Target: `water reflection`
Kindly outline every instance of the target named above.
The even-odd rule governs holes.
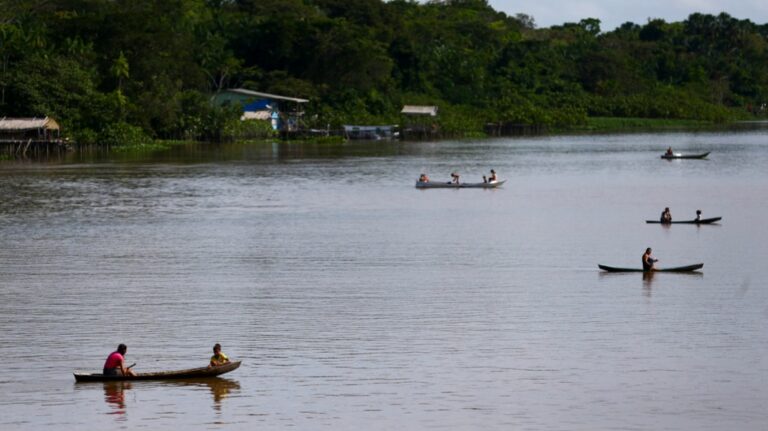
[[[107,414],[122,416],[126,414],[125,391],[131,389],[131,382],[125,381],[118,381],[114,382],[106,382],[103,384],[104,390],[104,397],[107,404],[111,409]]]
[[[230,395],[238,393],[241,387],[239,382],[235,380],[216,377],[214,378],[186,379],[149,382],[139,382],[121,381],[103,382],[104,398],[109,410],[106,414],[119,416],[118,420],[124,420],[127,412],[126,393],[130,389],[139,390],[143,387],[148,390],[156,389],[168,386],[195,391],[206,389],[210,392],[213,402],[212,406],[214,411],[221,412],[223,400],[227,399]],[[76,385],[80,387],[87,387],[91,385],[87,383]]]
[[[650,272],[642,272],[643,288],[643,295],[649,298],[651,297],[652,289],[651,291],[653,280],[656,274],[656,273],[652,271]]]
[[[103,382],[104,398],[109,409],[107,414],[119,416],[120,420],[124,420],[127,412],[127,407],[125,399],[126,391],[133,389],[138,389],[145,384],[147,389],[156,388],[159,386],[168,386],[179,387],[192,390],[203,389],[207,388],[210,392],[213,402],[213,410],[217,412],[221,412],[222,406],[222,402],[232,394],[240,391],[240,383],[234,380],[221,378],[217,378],[171,380],[160,382],[140,382],[136,388],[132,387],[132,382],[128,381]]]
[[[221,411],[222,401],[228,397],[233,393],[239,392],[240,388],[240,384],[238,381],[230,379],[215,377],[217,378],[195,379],[189,379],[169,381],[173,385],[188,387],[208,387],[213,398],[213,409],[216,411]]]

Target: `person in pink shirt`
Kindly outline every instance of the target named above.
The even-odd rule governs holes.
[[[135,375],[135,373],[129,368],[125,366],[124,357],[127,351],[127,346],[124,344],[120,344],[115,352],[111,353],[106,360],[103,369],[103,375]]]

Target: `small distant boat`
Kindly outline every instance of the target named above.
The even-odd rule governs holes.
[[[646,271],[642,269],[632,268],[627,268],[613,267],[605,265],[598,264],[598,267],[602,270],[609,272],[692,272],[703,268],[703,263],[691,265],[678,267],[655,269],[652,271]]]
[[[181,379],[202,378],[213,377],[230,372],[239,368],[241,361],[235,361],[214,367],[204,367],[173,371],[150,372],[146,373],[138,373],[134,376],[114,375],[105,375],[101,373],[81,373],[75,372],[74,376],[77,382],[116,381],[151,380],[162,380]]]
[[[501,180],[497,181],[491,182],[467,183],[459,183],[457,184],[449,182],[438,182],[430,181],[428,182],[416,181],[415,187],[418,188],[495,188],[499,187],[504,184],[507,180]]]
[[[687,154],[689,155],[679,153],[675,153],[670,155],[666,154],[662,154],[661,158],[670,160],[673,159],[702,159],[707,157],[711,152],[705,152],[707,153],[695,154]]]
[[[653,224],[711,224],[720,221],[723,217],[712,217],[714,218],[709,218],[697,220],[676,221],[666,222],[662,222],[659,220],[646,220],[646,223]]]

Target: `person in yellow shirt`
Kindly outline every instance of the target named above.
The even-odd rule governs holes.
[[[225,364],[229,362],[229,358],[225,354],[221,352],[221,345],[218,343],[216,343],[213,348],[214,355],[211,357],[209,367],[213,367],[218,366]]]

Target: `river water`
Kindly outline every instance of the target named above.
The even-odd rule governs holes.
[[[178,147],[152,156],[70,156],[47,162],[0,161],[0,359],[0,429],[244,429],[657,430],[766,430],[768,420],[768,228],[768,128],[732,131],[543,137],[414,143],[380,142],[333,144],[250,144]],[[74,383],[73,370],[100,371],[105,358],[120,342],[128,344],[127,360],[138,372],[189,368],[206,365],[214,342],[243,366],[219,379],[176,382]],[[507,182],[501,189],[417,190],[412,186],[421,171],[446,182],[454,169],[467,181],[477,181],[493,167]],[[639,267],[644,248],[652,246],[660,267],[705,263],[700,274],[604,274],[596,264]],[[692,219],[699,208],[705,217],[723,216],[720,225],[665,227],[643,223],[669,206],[674,219]],[[712,151],[708,159],[665,161],[658,157],[667,146],[686,153]]]

